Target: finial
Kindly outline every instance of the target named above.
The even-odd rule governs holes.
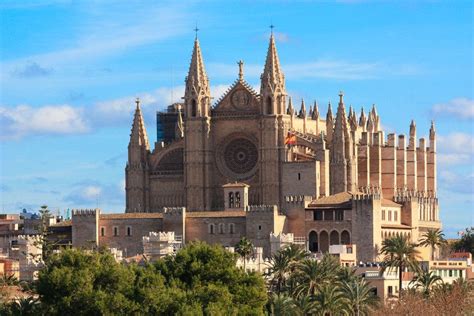
[[[340,100],[339,103],[343,103],[343,100],[344,92],[341,90],[339,93]]]
[[[197,41],[198,36],[198,32],[199,30],[196,22],[196,25],[194,29],[193,29],[195,32],[195,38]]]
[[[273,36],[273,30],[275,26],[274,26],[272,22],[270,26],[269,26],[271,30],[271,36]]]
[[[237,63],[239,66],[239,80],[242,81],[244,76],[243,68],[244,62],[241,60],[240,59]]]
[[[137,97],[135,101],[137,109],[139,108],[140,103],[140,99]]]

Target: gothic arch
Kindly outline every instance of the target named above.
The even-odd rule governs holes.
[[[197,107],[196,100],[194,99],[192,99],[191,104],[191,117],[196,117],[197,115]]]
[[[266,99],[265,104],[267,114],[273,114],[272,103],[272,99],[269,95]]]
[[[336,230],[332,230],[334,231],[331,231],[330,236],[330,245],[338,245],[339,243],[339,234]]]
[[[318,240],[318,236],[317,232],[313,231],[312,230],[309,234],[308,240],[309,244],[309,251],[312,252],[318,252],[319,250]]]
[[[184,152],[183,148],[179,148],[172,150],[165,154],[158,162],[155,168],[156,171],[169,173],[172,174],[182,174],[184,171]]]
[[[342,230],[341,237],[341,244],[347,245],[351,243],[350,233],[346,230],[344,230],[343,232]]]
[[[319,237],[319,239],[320,251],[324,253],[329,251],[329,236],[327,232],[328,231],[321,231]]]

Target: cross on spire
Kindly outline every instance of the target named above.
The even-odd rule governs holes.
[[[271,34],[273,35],[273,30],[275,27],[272,22],[270,26],[269,26],[271,30]]]
[[[135,101],[137,108],[139,108],[140,101],[141,100],[137,97]]]
[[[195,37],[197,40],[198,34],[199,29],[196,22],[196,25],[194,29],[193,29],[195,32]]]

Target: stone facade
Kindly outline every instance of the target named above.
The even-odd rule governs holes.
[[[307,107],[303,99],[297,111],[286,91],[285,78],[278,56],[274,36],[271,35],[258,94],[244,79],[243,62],[239,62],[239,76],[225,94],[211,104],[210,82],[205,69],[199,41],[195,40],[182,103],[169,106],[171,119],[163,120],[166,115],[158,114],[158,140],[151,150],[138,99],[131,132],[126,170],[126,217],[80,213],[73,214],[73,243],[82,246],[92,243],[120,248],[130,255],[143,251],[140,239],[151,232],[173,232],[185,242],[196,240],[233,246],[245,235],[268,256],[271,252],[271,235],[293,234],[296,239],[305,240],[308,250],[324,253],[332,245],[357,243],[357,260],[376,260],[383,240],[394,235],[404,235],[416,242],[425,229],[441,227],[436,192],[436,134],[434,124],[430,127],[429,140],[416,138],[416,124],[411,121],[409,136],[390,134],[385,137],[375,105],[366,114],[363,108],[358,116],[351,106],[347,114],[342,91],[334,116],[330,103],[325,119],[320,113],[318,103]],[[120,236],[100,236],[101,226],[108,232],[117,227]],[[133,236],[122,235],[128,227],[132,227]],[[75,224],[89,228],[83,230],[74,228]]]

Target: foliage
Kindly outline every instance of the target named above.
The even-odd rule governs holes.
[[[428,229],[422,236],[422,238],[420,242],[420,246],[427,246],[431,247],[431,260],[434,260],[434,256],[436,248],[436,247],[440,247],[448,243],[444,237],[444,233],[439,229]]]
[[[401,294],[402,284],[402,273],[404,270],[404,268],[408,268],[412,271],[419,272],[420,270],[417,259],[419,255],[416,244],[410,242],[407,237],[401,236],[396,236],[392,238],[385,239],[382,243],[381,253],[385,255],[383,262],[384,266],[381,272],[383,272],[387,269],[395,268],[398,269],[399,277],[399,288]]]
[[[452,246],[453,250],[460,252],[470,252],[474,257],[474,227],[470,227],[472,228],[467,228],[459,240],[456,241]]]
[[[252,255],[253,251],[253,245],[246,237],[242,237],[238,243],[235,248],[236,253],[238,253],[244,260],[244,271],[246,267],[246,261],[249,256]]]
[[[59,254],[53,254],[40,272],[33,292],[39,297],[34,302],[35,315],[128,315],[135,314],[142,315],[165,314],[169,315],[238,314],[261,315],[267,299],[265,285],[262,277],[254,273],[247,273],[235,266],[235,255],[226,251],[221,247],[194,242],[174,255],[145,266],[127,265],[116,262],[109,252],[96,252],[73,249],[65,250]],[[2,314],[14,315],[20,307],[12,303],[6,306]]]
[[[441,283],[443,283],[442,278],[430,272],[423,271],[423,272],[416,275],[416,277],[409,283],[417,290],[421,290],[422,294],[429,298],[432,288]]]

